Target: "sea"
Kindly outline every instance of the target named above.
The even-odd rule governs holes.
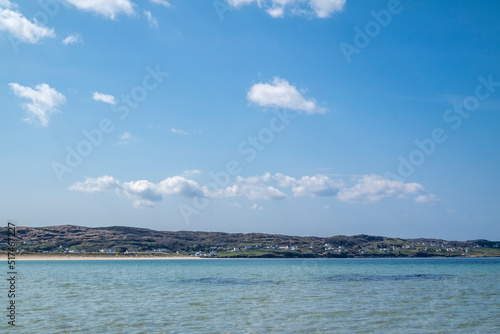
[[[392,259],[236,259],[172,260],[25,261],[17,262],[15,327],[8,325],[7,282],[3,280],[1,333],[45,334],[52,333],[320,333],[500,333],[500,258],[396,258]]]

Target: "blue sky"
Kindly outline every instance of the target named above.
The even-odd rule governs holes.
[[[0,128],[1,221],[14,220],[20,225],[37,226],[68,224],[91,226],[125,225],[165,230],[190,230],[273,233],[303,235],[372,234],[399,237],[432,237],[461,240],[481,238],[500,240],[500,159],[498,126],[500,119],[500,7],[488,1],[422,1],[262,0],[194,1],[72,0],[23,2],[0,0],[0,98],[2,105]]]

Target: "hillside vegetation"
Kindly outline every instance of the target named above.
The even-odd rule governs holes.
[[[366,235],[321,237],[304,237],[273,234],[253,233],[244,234],[240,233],[207,232],[187,231],[158,231],[142,228],[118,226],[94,228],[68,225],[44,227],[16,227],[16,249],[20,252],[53,253],[82,253],[131,254],[154,253],[220,257],[374,257],[417,257],[440,256],[500,256],[499,242],[484,240],[473,240],[464,242],[435,239],[405,239]],[[8,245],[1,243],[0,250],[5,251]],[[7,228],[0,228],[1,232],[6,236]]]

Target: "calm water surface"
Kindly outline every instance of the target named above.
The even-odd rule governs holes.
[[[286,333],[500,333],[500,259],[350,259],[260,260],[84,261],[18,261],[17,302],[16,328],[7,326],[6,311],[3,312],[0,332],[13,333]],[[7,306],[7,283],[4,283],[3,305]]]

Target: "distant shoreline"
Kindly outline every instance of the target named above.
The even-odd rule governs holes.
[[[478,256],[483,257],[500,256],[500,241],[492,241],[480,239],[462,242],[437,239],[405,239],[366,235],[319,237],[310,236],[306,237],[256,233],[237,233],[186,231],[155,231],[150,229],[121,226],[115,226],[99,228],[90,228],[82,226],[64,225],[36,228],[19,226],[15,228],[15,237],[7,243],[0,243],[0,252],[14,252],[24,259],[35,260],[56,260],[59,255],[62,260],[72,259],[76,260],[111,259],[156,259],[259,258],[366,258],[425,257],[469,257]],[[0,232],[8,233],[7,228],[0,228]]]
[[[57,261],[80,260],[98,260],[96,261],[105,260],[190,260],[207,259],[205,258],[186,256],[149,256],[145,254],[136,256],[114,255],[88,254],[77,255],[73,254],[29,254],[15,253],[15,261]],[[6,257],[7,254],[2,254]]]
[[[110,255],[93,253],[89,254],[39,254],[33,253],[29,254],[23,253],[15,253],[15,261],[73,261],[71,260],[82,261],[123,260],[205,260],[211,260],[218,259],[229,260],[262,259],[296,259],[294,258],[273,258],[251,257],[213,257],[181,256],[156,255],[141,254],[135,255]],[[478,256],[473,255],[469,256],[437,257],[364,257],[329,258],[322,257],[308,258],[297,258],[300,259],[373,259],[378,258],[389,259],[404,258],[402,259],[421,258],[425,258],[429,259],[434,258],[445,258],[449,259],[456,258],[497,258],[500,256],[490,255]],[[4,253],[2,255],[6,258],[8,254]]]

